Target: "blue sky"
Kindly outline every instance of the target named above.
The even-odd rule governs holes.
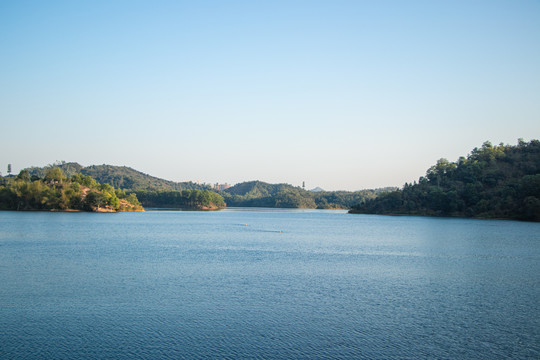
[[[231,183],[253,180],[321,187],[330,190],[399,186],[417,179],[442,156],[453,161],[485,142],[517,144],[517,139],[540,139],[540,1],[84,1],[0,1],[0,120],[3,128],[0,144],[0,170],[4,175],[10,162],[15,173],[28,166],[42,166],[58,160],[75,161],[83,165],[102,164],[125,165],[168,180]]]

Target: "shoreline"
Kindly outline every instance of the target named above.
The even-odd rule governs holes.
[[[515,218],[488,217],[480,217],[478,216],[472,217],[457,215],[441,215],[413,214],[391,213],[377,213],[355,212],[354,210],[350,210],[346,213],[356,215],[370,215],[385,216],[404,217],[408,216],[411,217],[429,217],[438,218],[461,219],[484,220],[497,220],[514,221],[527,222],[531,222],[535,223],[540,221],[519,219]]]
[[[98,209],[90,211],[86,210],[70,209],[0,209],[0,211],[4,211],[25,212],[46,212],[67,213],[113,213],[136,212],[143,212],[147,211],[144,208],[142,209],[122,211],[122,210],[117,211],[110,209]]]

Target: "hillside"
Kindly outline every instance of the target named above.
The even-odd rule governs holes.
[[[540,141],[534,139],[528,143],[520,140],[516,146],[502,144],[495,146],[486,141],[481,148],[476,148],[466,157],[460,157],[456,163],[441,159],[433,166],[428,169],[426,175],[413,184],[405,184],[402,189],[382,195],[376,199],[364,201],[354,206],[350,213],[449,216],[512,219],[540,221]]]
[[[343,191],[331,192],[322,190],[314,192],[287,184],[271,184],[260,181],[251,181],[237,184],[231,188],[218,192],[212,191],[208,187],[189,182],[178,183],[151,176],[125,166],[95,165],[84,167],[77,163],[60,162],[43,168],[34,167],[26,169],[34,180],[44,178],[47,172],[53,168],[60,168],[68,177],[78,174],[89,176],[104,184],[108,184],[129,193],[134,193],[145,207],[178,208],[223,208],[226,202],[227,206],[248,207],[297,208],[348,209],[354,205],[376,197],[380,193],[396,189],[377,189],[352,192]],[[187,190],[209,191],[207,193],[186,193]],[[193,204],[194,195],[200,200]],[[219,194],[217,198],[214,194]]]
[[[178,191],[190,189],[206,189],[207,187],[196,184],[192,182],[175,182],[158,178],[141,172],[126,166],[100,165],[95,165],[84,167],[77,163],[71,162],[69,163],[62,162],[40,168],[34,167],[26,169],[31,176],[43,178],[48,170],[54,167],[60,168],[68,177],[79,173],[93,178],[100,183],[107,183],[116,188],[123,189],[127,191],[146,190],[176,190]]]
[[[234,186],[221,192],[228,206],[253,207],[266,207],[289,208],[315,208],[316,205],[309,193],[300,188],[287,184],[270,184],[259,181],[249,181]]]
[[[145,207],[154,208],[168,208],[175,209],[198,210],[218,210],[226,207],[225,201],[221,195],[213,191],[205,190],[192,189],[179,191],[173,190],[162,190],[158,191],[154,190],[138,190],[136,194],[138,198]]]
[[[85,175],[90,176],[103,183],[108,183],[113,186],[127,190],[139,190],[143,189],[148,190],[178,190],[178,191],[190,189],[203,189],[204,187],[191,182],[175,182],[158,178],[141,172],[125,166],[99,165],[93,165],[81,169],[81,173]]]
[[[30,176],[37,178],[44,178],[49,170],[53,168],[59,168],[64,173],[66,177],[70,177],[76,174],[80,173],[83,168],[79,163],[73,162],[67,163],[63,161],[61,162],[57,162],[44,167],[31,167],[22,170],[28,172]]]
[[[340,191],[329,192],[325,191],[312,192],[287,184],[270,184],[259,181],[249,181],[234,186],[221,192],[228,206],[249,207],[299,208],[340,209],[348,209],[353,205],[365,200],[375,198],[379,193],[385,191],[381,189],[367,190],[354,192]]]
[[[42,179],[32,178],[27,170],[22,170],[16,178],[0,178],[0,210],[35,210],[68,211],[113,212],[124,211],[144,211],[135,194],[127,194],[107,184],[100,184],[90,177],[79,173],[67,178],[60,168],[50,168]]]
[[[35,180],[45,178],[47,173],[53,169],[59,169],[70,177],[79,175],[93,178],[99,182],[121,190],[122,194],[136,196],[144,207],[167,208],[176,208],[202,210],[220,209],[225,207],[225,202],[221,196],[205,187],[189,182],[178,183],[151,176],[125,166],[95,165],[84,167],[77,163],[60,162],[43,168],[34,167],[24,170]]]

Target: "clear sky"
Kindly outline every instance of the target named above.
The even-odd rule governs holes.
[[[473,1],[329,1],[133,1],[0,1],[0,171],[5,175],[10,162],[15,174],[24,167],[46,165],[57,160],[75,161],[85,166],[95,164],[125,165],[167,180],[233,183],[252,180],[319,187],[330,190],[399,186],[417,179],[441,157],[454,161],[486,142],[516,144],[519,137],[527,141],[540,138],[540,1]]]

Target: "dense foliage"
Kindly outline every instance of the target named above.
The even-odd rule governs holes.
[[[194,189],[192,190],[181,190],[183,191],[165,190],[160,191],[154,190],[138,190],[136,193],[141,202],[145,207],[166,208],[197,209],[216,209],[223,208],[226,206],[222,196],[212,191],[206,190],[200,190]]]
[[[109,183],[116,187],[131,191],[142,190],[176,190],[178,191],[192,189],[204,189],[205,187],[192,182],[175,182],[162,179],[148,175],[128,167],[123,166],[99,165],[92,165],[82,169],[80,173],[93,177],[99,181]]]
[[[220,197],[215,197],[215,192],[210,191],[210,194],[200,195],[201,201],[194,201],[192,195],[186,196],[184,190],[211,190],[208,186],[187,182],[178,183],[157,178],[124,166],[98,165],[83,167],[77,163],[56,162],[58,163],[42,168],[35,167],[27,169],[31,176],[43,178],[48,170],[56,167],[61,169],[69,176],[81,174],[91,177],[102,183],[108,183],[129,193],[135,193],[145,207],[176,208],[182,208],[223,207],[223,199],[228,206],[296,208],[346,209],[367,199],[375,198],[378,194],[389,189],[380,189],[351,192],[344,191],[332,192],[319,191],[313,192],[286,184],[270,184],[259,181],[254,181],[241,183],[219,193]],[[210,197],[210,206],[206,199]]]
[[[100,183],[107,183],[116,188],[123,189],[127,191],[144,190],[177,190],[179,191],[189,189],[206,189],[207,187],[191,182],[181,182],[179,183],[158,178],[149,175],[125,166],[99,165],[95,165],[84,167],[77,163],[72,163],[60,162],[43,168],[35,167],[27,169],[31,176],[34,175],[43,178],[48,170],[56,167],[61,169],[68,177],[79,173],[93,178]]]
[[[5,210],[73,210],[96,211],[128,211],[143,210],[135,194],[127,194],[120,190],[115,190],[110,184],[101,184],[92,178],[78,173],[68,178],[59,167],[52,167],[45,172],[43,178],[39,178],[36,174],[31,176],[28,170],[22,170],[16,178],[2,178],[0,185],[0,209]]]
[[[31,177],[40,178],[44,178],[50,169],[56,168],[60,169],[68,178],[76,174],[80,173],[83,168],[80,164],[73,162],[67,163],[64,161],[59,161],[55,163],[48,165],[44,167],[32,167],[25,169]]]
[[[502,144],[495,146],[486,141],[481,148],[475,148],[466,158],[461,156],[457,162],[450,162],[445,159],[440,159],[437,164],[428,169],[426,176],[419,179],[418,183],[404,185],[402,189],[384,194],[375,199],[365,201],[353,207],[352,213],[451,216],[516,219],[536,221],[540,221],[540,141],[532,139],[529,143],[519,140],[518,145],[514,146]]]
[[[326,192],[324,191],[312,192],[287,184],[270,184],[259,181],[252,181],[238,184],[221,192],[228,206],[253,207],[294,208],[344,209],[367,199],[375,198],[381,190],[366,190],[354,192],[341,191],[335,192]]]

